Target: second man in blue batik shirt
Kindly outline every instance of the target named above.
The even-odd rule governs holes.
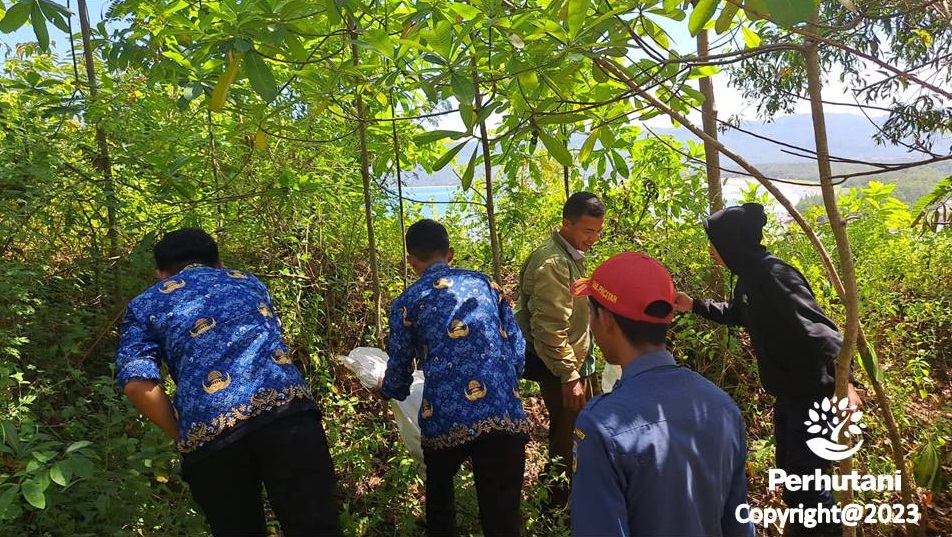
[[[521,534],[520,504],[529,426],[518,392],[518,380],[524,368],[525,341],[515,321],[507,298],[497,284],[481,273],[449,267],[453,254],[445,227],[432,220],[422,220],[409,227],[406,237],[408,261],[420,278],[392,303],[390,314],[389,360],[381,391],[383,397],[402,400],[408,396],[416,361],[426,374],[419,418],[426,469],[426,511],[427,531],[430,536],[457,535],[453,478],[465,460],[471,459],[482,525],[485,536],[513,536]]]

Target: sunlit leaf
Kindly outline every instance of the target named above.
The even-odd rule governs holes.
[[[688,28],[691,35],[695,36],[702,30],[704,26],[713,16],[721,0],[699,0],[690,15],[688,23]]]
[[[439,158],[433,165],[433,170],[438,171],[442,169],[465,147],[468,142],[465,141],[452,148]]]
[[[560,164],[564,166],[572,166],[572,155],[565,146],[564,141],[560,138],[550,135],[544,131],[539,130],[539,138],[543,143],[549,154]]]

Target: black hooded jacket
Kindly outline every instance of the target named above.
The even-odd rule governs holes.
[[[824,314],[806,280],[798,270],[771,254],[760,244],[766,219],[763,206],[750,203],[742,206],[726,208],[711,215],[704,223],[709,239],[727,266],[738,277],[730,303],[720,303],[709,300],[694,300],[693,312],[721,324],[744,326],[748,330],[757,359],[761,382],[767,392],[779,398],[814,400],[832,395],[834,390],[834,363],[842,345],[842,337],[835,324]]]

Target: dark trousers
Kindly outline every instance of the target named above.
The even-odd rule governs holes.
[[[426,466],[426,516],[427,532],[430,537],[455,537],[457,533],[454,478],[465,460],[471,459],[483,534],[488,537],[501,536],[520,536],[522,526],[520,504],[525,466],[526,438],[503,433],[489,433],[459,446],[442,449],[424,449],[424,459]]]
[[[814,401],[786,400],[778,399],[775,404],[774,412],[776,450],[776,464],[778,469],[785,470],[788,474],[811,475],[818,469],[822,472],[828,471],[831,463],[815,455],[807,446],[807,440],[811,438],[804,423],[808,418],[808,411]],[[819,503],[830,509],[836,504],[830,490],[817,491],[811,490],[789,491],[785,489],[783,493],[783,500],[788,507],[798,507],[800,503],[807,508],[815,508]],[[807,528],[801,525],[790,525],[783,531],[786,536],[838,536],[842,534],[841,526],[836,523],[819,524],[813,528]]]
[[[335,480],[333,467],[319,412],[305,411],[282,417],[228,446],[191,464],[187,458],[183,463],[183,476],[188,483],[193,496],[201,508],[215,536],[268,536],[262,493],[262,483],[266,487],[270,504],[279,521],[283,535],[290,536],[340,535],[338,524],[338,510],[334,500]]]
[[[569,491],[568,483],[557,476],[564,474],[569,481],[572,475],[573,461],[573,434],[579,411],[568,409],[563,404],[561,379],[550,372],[543,366],[544,371],[535,375],[549,418],[548,448],[549,458],[544,473],[555,478],[546,484],[550,495],[549,505],[558,508],[568,505]],[[587,401],[602,391],[595,375],[581,378]],[[541,359],[531,353],[527,352],[526,361]]]

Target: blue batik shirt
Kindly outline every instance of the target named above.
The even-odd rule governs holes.
[[[423,448],[442,449],[463,444],[485,433],[501,432],[528,436],[529,424],[518,394],[518,380],[524,368],[525,340],[514,319],[509,301],[496,283],[482,273],[452,268],[442,262],[427,268],[416,282],[393,302],[390,312],[389,360],[382,388],[383,396],[403,401],[409,393],[415,359],[419,360],[425,375],[422,406],[419,415]]]
[[[251,419],[260,424],[294,404],[296,408],[315,408],[308,387],[287,353],[269,293],[265,285],[248,273],[191,264],[175,275],[156,284],[129,302],[121,328],[121,336],[116,358],[118,382],[121,389],[133,378],[161,382],[160,365],[163,361],[176,385],[174,400],[179,426],[178,448],[186,454],[219,440],[239,428],[245,430]]]

